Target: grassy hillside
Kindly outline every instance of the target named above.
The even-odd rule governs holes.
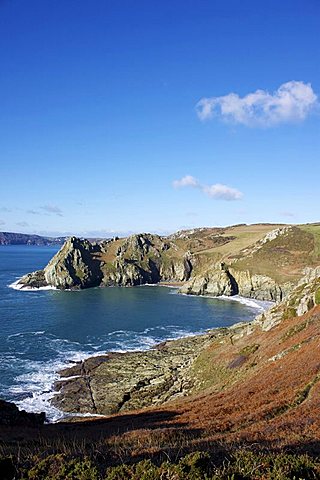
[[[160,408],[151,408],[105,418],[31,428],[2,427],[0,431],[1,454],[7,458],[11,455],[20,472],[26,472],[18,478],[61,480],[65,478],[84,480],[167,479],[175,480],[184,479],[268,479],[319,478],[320,432],[320,409],[319,405],[320,385],[319,365],[320,307],[316,306],[302,317],[287,318],[269,331],[262,330],[258,323],[224,330],[202,353],[193,366],[192,373],[197,382],[190,398],[169,403]],[[185,457],[189,452],[203,452]],[[17,457],[17,441],[19,441],[19,457]]]

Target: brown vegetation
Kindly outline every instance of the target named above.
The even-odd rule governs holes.
[[[84,453],[106,454],[108,463],[138,460],[147,456],[163,459],[168,455],[172,459],[190,451],[201,450],[213,451],[218,454],[242,445],[258,445],[261,450],[275,450],[306,451],[313,453],[320,453],[320,314],[320,307],[316,307],[306,315],[285,320],[268,332],[264,332],[257,328],[251,334],[232,339],[231,334],[215,340],[203,353],[194,366],[193,375],[200,380],[205,377],[206,383],[186,400],[168,404],[160,408],[151,408],[126,414],[97,419],[20,429],[12,427],[1,427],[0,434],[4,453],[16,452],[18,441],[20,449],[30,449],[34,452],[60,452],[69,454],[79,449]]]

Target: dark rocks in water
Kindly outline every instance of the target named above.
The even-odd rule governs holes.
[[[23,427],[26,426],[34,427],[42,425],[46,421],[45,412],[37,413],[29,413],[23,410],[19,410],[17,406],[13,403],[2,400],[0,400],[0,425],[13,426],[19,426]]]
[[[31,273],[29,273],[23,276],[19,282],[20,285],[22,285],[22,288],[39,288],[43,287],[48,286],[48,283],[46,282],[45,275],[43,270],[39,270]]]

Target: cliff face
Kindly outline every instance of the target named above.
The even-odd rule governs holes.
[[[284,296],[291,290],[292,286],[290,282],[280,285],[276,281],[269,277],[264,275],[252,274],[247,270],[241,271],[226,267],[224,264],[220,264],[208,271],[203,275],[196,276],[190,280],[181,287],[181,292],[186,294],[219,296],[224,295],[230,296],[239,294],[244,297],[253,298],[261,300],[274,301],[281,301]]]
[[[81,240],[75,237],[69,238],[60,250],[43,270],[25,275],[20,281],[21,286],[30,287],[52,286],[60,289],[80,289],[98,286],[131,286],[157,283],[161,280],[176,281],[183,281],[188,279],[192,270],[191,255],[188,251],[176,257],[174,248],[157,235],[142,234],[144,235],[134,235],[122,240],[107,241],[99,243],[91,243],[87,240]]]
[[[67,240],[61,249],[43,270],[29,274],[21,279],[20,286],[31,287],[50,285],[60,289],[75,288],[87,288],[97,286],[130,286],[162,282],[183,282],[181,293],[219,296],[240,294],[240,295],[262,300],[281,301],[299,281],[306,267],[314,267],[320,263],[320,225],[293,226],[260,225],[246,226],[241,225],[222,229],[200,229],[189,231],[183,231],[167,237],[148,234],[133,235],[124,239],[117,239],[95,243],[73,237]]]
[[[98,286],[101,282],[102,278],[102,274],[100,266],[100,262],[96,257],[100,250],[99,246],[91,243],[86,240],[80,240],[75,237],[70,237],[65,243],[59,252],[53,258],[45,268],[44,273],[45,280],[47,284],[63,289],[74,288],[85,288]]]

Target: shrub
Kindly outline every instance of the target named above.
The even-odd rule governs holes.
[[[98,470],[88,458],[67,460],[65,456],[61,454],[49,455],[43,460],[39,462],[28,471],[25,478],[29,480],[99,480]]]

